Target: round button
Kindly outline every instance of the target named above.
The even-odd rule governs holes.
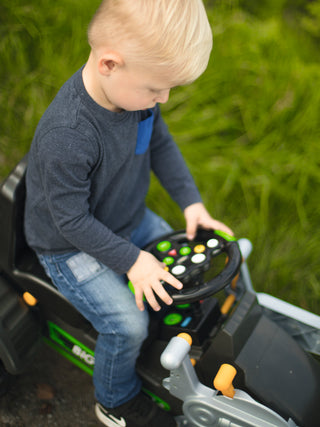
[[[180,255],[185,256],[190,254],[191,250],[192,249],[188,246],[186,246],[182,247],[179,251]]]
[[[162,241],[158,243],[156,247],[158,251],[163,252],[168,251],[171,247],[171,243],[168,241]]]
[[[175,275],[179,275],[183,274],[186,270],[186,267],[183,265],[177,265],[172,268],[171,273]]]
[[[170,265],[174,263],[175,259],[174,261],[174,258],[170,257],[165,257],[163,260],[163,261],[166,265]]]
[[[202,253],[198,253],[200,254],[196,254],[192,256],[191,261],[196,264],[202,263],[206,259],[206,255]]]
[[[219,240],[218,240],[214,238],[211,239],[207,241],[207,246],[210,248],[214,248],[218,246],[219,244]]]
[[[205,246],[203,244],[199,244],[194,247],[194,252],[197,253],[203,253],[205,250]]]
[[[181,314],[177,313],[170,313],[163,320],[166,325],[174,325],[180,323],[183,318],[183,316]]]

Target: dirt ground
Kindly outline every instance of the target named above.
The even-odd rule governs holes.
[[[14,378],[11,386],[7,394],[0,398],[0,427],[44,427],[48,426],[71,427],[96,427],[100,426],[94,415],[94,394],[91,376],[82,371],[53,350],[43,344],[42,349],[37,355],[28,372]]]

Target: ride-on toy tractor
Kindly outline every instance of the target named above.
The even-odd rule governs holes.
[[[245,239],[236,240],[220,232],[200,230],[193,241],[188,241],[184,232],[175,232],[152,243],[146,248],[165,263],[170,272],[184,283],[183,291],[170,290],[174,302],[171,307],[163,307],[160,313],[151,313],[150,333],[142,349],[137,368],[143,380],[145,390],[166,409],[174,413],[180,426],[255,426],[288,426],[313,427],[320,426],[320,317],[266,294],[257,294],[252,286],[246,261],[251,249],[251,243]],[[96,333],[89,322],[61,295],[46,276],[35,255],[25,242],[23,230],[23,220],[27,158],[23,158],[1,186],[0,192],[0,386],[4,387],[6,376],[21,373],[32,359],[43,340],[52,347],[88,373],[93,371]]]

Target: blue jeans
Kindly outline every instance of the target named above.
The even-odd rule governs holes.
[[[95,351],[95,364],[93,376],[96,399],[107,408],[117,407],[134,397],[141,390],[141,382],[136,373],[135,367],[141,346],[148,334],[148,315],[147,310],[142,312],[137,309],[134,296],[128,288],[126,277],[118,275],[106,266],[83,252],[76,251],[71,253],[55,255],[44,255],[38,254],[39,259],[54,284],[59,290],[92,324],[98,333]],[[132,242],[141,248],[152,241],[171,231],[171,227],[161,218],[148,209],[140,225],[132,233],[131,238]]]

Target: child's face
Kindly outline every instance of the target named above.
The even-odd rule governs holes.
[[[168,100],[170,90],[173,86],[169,79],[159,75],[155,66],[154,69],[133,65],[128,66],[119,67],[109,75],[103,77],[102,84],[102,88],[106,103],[104,106],[113,111],[121,111],[119,110],[134,111],[143,110],[154,107],[158,103],[164,103]]]

